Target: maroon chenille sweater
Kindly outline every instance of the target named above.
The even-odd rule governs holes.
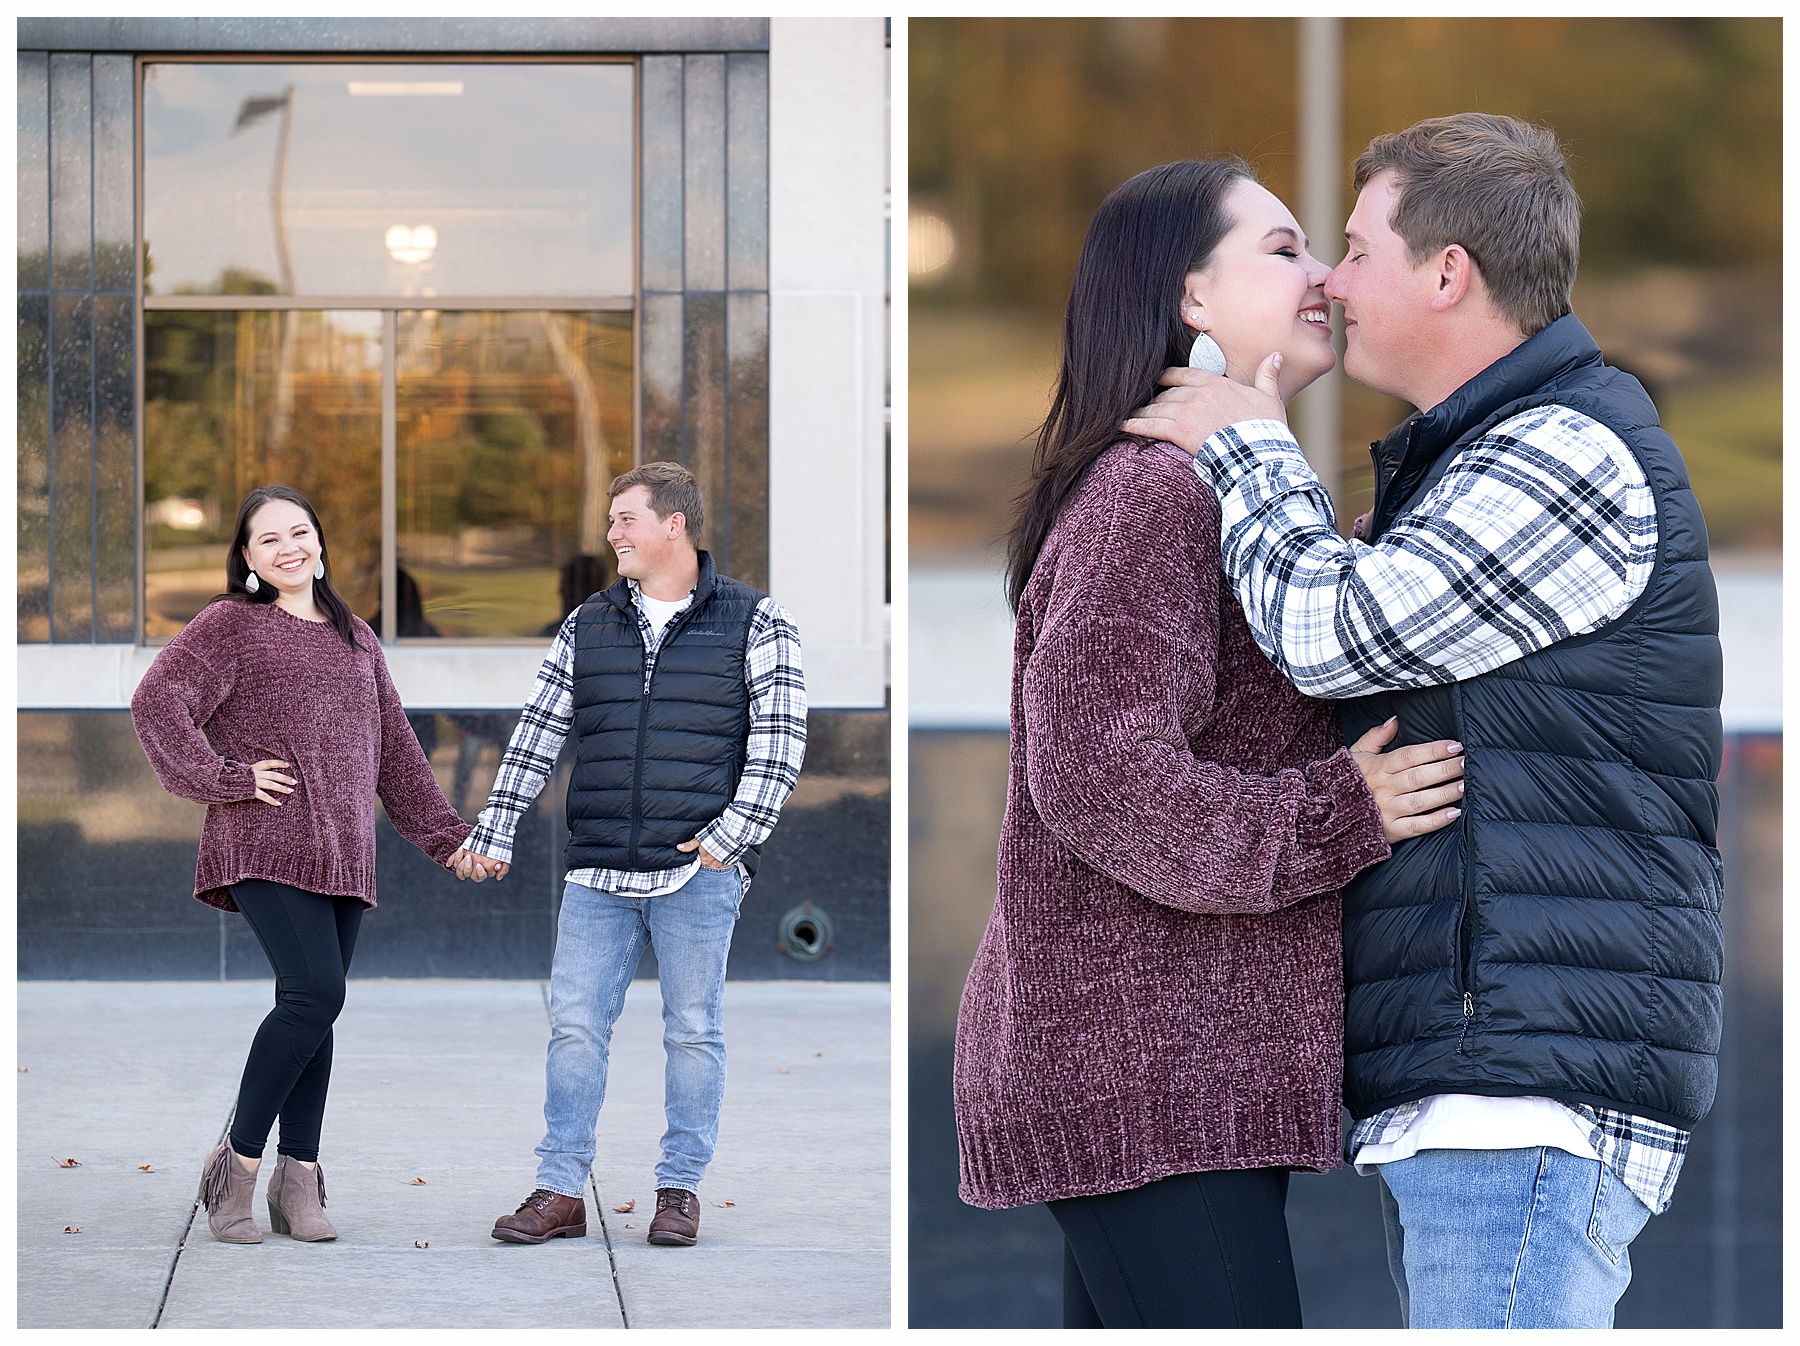
[[[209,906],[236,912],[228,885],[248,877],[276,881],[317,893],[359,897],[371,908],[375,903],[375,800],[377,793],[398,833],[442,864],[471,832],[443,796],[392,684],[377,638],[361,620],[351,618],[359,646],[351,648],[331,624],[308,622],[275,605],[220,601],[207,606],[159,652],[131,700],[134,724],[152,767],[168,792],[207,804],[194,895]],[[252,764],[267,759],[286,760],[297,783],[279,808],[256,800]]]
[[[1052,529],[1024,593],[1015,633],[1009,794],[999,849],[997,901],[963,993],[956,1044],[955,1089],[964,1201],[988,1209],[1128,1189],[1181,1172],[1271,1166],[1324,1169],[1338,1165],[1343,1023],[1339,888],[1358,870],[1389,855],[1374,801],[1337,733],[1333,706],[1300,695],[1260,653],[1220,569],[1219,505],[1180,451],[1124,442],[1096,462]]]

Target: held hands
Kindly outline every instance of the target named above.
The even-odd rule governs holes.
[[[701,845],[699,839],[696,837],[686,842],[677,844],[677,850],[684,852],[691,852],[698,849],[700,862],[703,867],[714,869],[725,868],[724,863],[713,856]]]
[[[500,881],[509,871],[511,865],[460,847],[445,863],[445,867],[455,873],[459,879],[481,882],[491,876]]]
[[[1383,750],[1398,732],[1398,718],[1392,718],[1365,733],[1350,749],[1380,810],[1385,840],[1392,843],[1442,829],[1460,816],[1464,765],[1461,745],[1451,741],[1438,741],[1387,751]]]
[[[1158,381],[1167,388],[1149,406],[1140,408],[1120,426],[1123,431],[1174,444],[1192,455],[1198,455],[1207,439],[1225,426],[1250,419],[1273,419],[1286,422],[1286,412],[1277,381],[1283,357],[1278,351],[1265,359],[1256,371],[1254,388],[1198,369],[1174,367],[1165,370]]]
[[[289,763],[275,759],[268,759],[252,764],[252,769],[256,785],[255,798],[271,806],[280,807],[283,800],[273,797],[275,793],[290,795],[298,781],[294,778],[281,774],[281,770],[289,768]]]

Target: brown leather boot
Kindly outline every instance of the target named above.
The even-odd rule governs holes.
[[[204,1165],[200,1195],[208,1213],[209,1226],[215,1238],[228,1243],[251,1244],[263,1242],[263,1236],[251,1213],[256,1175],[245,1168],[232,1151],[228,1139],[219,1144],[209,1155]]]
[[[586,1236],[585,1202],[579,1197],[570,1197],[541,1188],[533,1191],[514,1213],[497,1219],[491,1234],[494,1239],[522,1244],[541,1244],[555,1237],[573,1238]]]
[[[299,1161],[286,1155],[279,1155],[268,1185],[266,1196],[270,1221],[274,1232],[288,1235],[298,1241],[328,1241],[338,1238],[338,1232],[323,1212],[325,1201],[325,1188],[322,1167],[315,1165],[310,1171]]]
[[[650,1226],[646,1241],[653,1244],[677,1246],[691,1246],[696,1243],[700,1211],[697,1195],[684,1189],[659,1188],[656,1193],[657,1209]]]

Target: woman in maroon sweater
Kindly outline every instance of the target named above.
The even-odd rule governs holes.
[[[1460,794],[1458,745],[1438,743],[1382,755],[1391,726],[1344,750],[1330,704],[1305,699],[1263,658],[1221,573],[1218,504],[1183,452],[1116,431],[1205,330],[1235,377],[1248,380],[1263,353],[1282,352],[1281,389],[1287,397],[1333,366],[1322,265],[1309,258],[1293,216],[1236,161],[1172,163],[1137,176],[1106,199],[1088,232],[1068,306],[1060,379],[1010,545],[1008,591],[1016,612],[1009,797],[1000,845],[997,902],[964,991],[955,1051],[963,1200],[991,1209],[1047,1200],[1065,1235],[1065,1326],[1300,1326],[1283,1208],[1289,1171],[1338,1165],[1342,1019],[1339,889],[1353,874],[1389,855],[1387,841],[1448,824]]]
[[[311,1242],[337,1237],[323,1210],[325,1191],[317,1154],[332,1060],[332,1036],[362,913],[375,905],[375,797],[401,835],[448,867],[470,829],[442,795],[390,679],[378,640],[332,589],[322,529],[310,503],[286,487],[254,489],[242,503],[227,560],[227,588],[160,651],[132,698],[133,723],[158,778],[171,793],[207,804],[194,896],[221,911],[242,911],[269,958],[277,977],[277,1004],[259,1027],[246,1062],[230,1134],[207,1158],[202,1187],[213,1235],[226,1242],[253,1243],[263,1240],[251,1212],[256,1172],[271,1125],[280,1116],[278,1156],[266,1193],[274,1230]]]

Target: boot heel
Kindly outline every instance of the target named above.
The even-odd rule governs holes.
[[[270,1223],[273,1232],[287,1236],[291,1232],[288,1222],[272,1199],[268,1204],[268,1211]]]

